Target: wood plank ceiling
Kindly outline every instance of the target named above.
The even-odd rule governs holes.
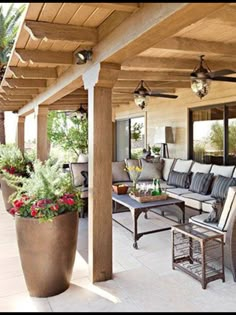
[[[30,3],[20,31],[10,58],[5,75],[0,88],[0,110],[18,111],[37,96],[55,83],[66,70],[73,65],[77,67],[75,53],[80,50],[93,48],[115,30],[132,16],[145,7],[146,3]],[[199,3],[191,8],[190,14],[196,15],[194,22],[188,17],[182,23],[174,15],[172,20],[164,21],[162,30],[156,28],[153,32],[153,38],[147,38],[142,46],[142,42],[125,58],[125,51],[103,61],[121,63],[121,70],[117,81],[113,89],[112,105],[117,106],[130,103],[133,99],[132,92],[141,80],[145,80],[152,89],[175,93],[180,89],[190,89],[189,74],[198,63],[199,55],[205,54],[205,60],[212,71],[228,68],[236,71],[236,7],[234,3],[218,4],[204,4]],[[80,103],[87,104],[87,92],[81,85],[65,92],[60,99],[49,101],[50,109],[77,109]],[[205,6],[207,13],[203,15],[200,6]],[[155,37],[163,39],[155,41]]]

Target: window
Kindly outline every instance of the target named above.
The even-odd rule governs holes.
[[[116,161],[120,161],[126,158],[130,158],[135,159],[142,157],[143,150],[146,146],[145,137],[145,118],[143,115],[142,117],[138,117],[122,120],[117,120],[116,123]]]
[[[230,164],[235,164],[236,160],[236,104],[224,104],[226,105],[221,105],[190,109],[189,114],[189,125],[190,129],[189,144],[189,154],[192,159],[199,162],[211,164],[225,165]]]

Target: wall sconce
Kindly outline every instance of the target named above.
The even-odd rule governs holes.
[[[78,58],[77,64],[84,64],[88,61],[86,60],[92,60],[92,50],[82,50],[78,52],[74,55]]]

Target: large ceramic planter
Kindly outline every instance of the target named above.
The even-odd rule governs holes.
[[[16,189],[9,186],[6,181],[6,180],[2,178],[0,179],[1,183],[1,187],[3,199],[5,207],[5,208],[8,212],[12,207],[12,205],[8,200],[10,195],[16,191]]]
[[[75,258],[78,232],[78,223],[79,217],[77,212],[68,212],[54,218],[52,222],[39,223],[37,219],[31,218],[25,218],[16,216],[16,225],[17,239],[22,267],[26,283],[30,296],[39,297],[47,297],[59,294],[64,291],[69,287]]]

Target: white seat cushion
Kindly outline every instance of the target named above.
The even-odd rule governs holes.
[[[185,199],[181,199],[185,201],[185,205],[200,210],[202,209],[202,202],[213,199],[210,195],[203,195],[196,193],[190,193],[182,195],[180,197]]]
[[[223,209],[218,225],[221,230],[226,231],[227,231],[230,221],[236,210],[236,186],[231,186],[233,187],[229,187],[226,199],[224,205]]]
[[[189,172],[189,171],[192,165],[193,161],[194,160],[187,160],[177,159],[177,160],[173,168],[174,171],[186,173]]]
[[[211,174],[212,172],[215,176],[217,175],[221,175],[227,177],[231,177],[233,173],[233,171],[235,167],[236,166],[227,166],[217,165],[213,165],[211,170]]]
[[[183,188],[169,188],[168,187],[167,192],[170,193],[180,196],[178,195],[188,194],[186,193],[190,193],[192,192],[187,189]]]
[[[160,180],[160,182],[161,188],[165,189],[170,188],[175,188],[175,186],[169,185],[168,185],[166,181],[162,180]]]
[[[196,173],[196,172],[205,173],[209,173],[211,169],[212,165],[213,164],[203,164],[196,162],[195,161],[192,165],[191,170],[191,172]]]
[[[212,211],[212,207],[213,203],[217,200],[215,199],[211,199],[213,200],[207,200],[209,201],[202,202],[202,211],[206,212],[210,212]]]

